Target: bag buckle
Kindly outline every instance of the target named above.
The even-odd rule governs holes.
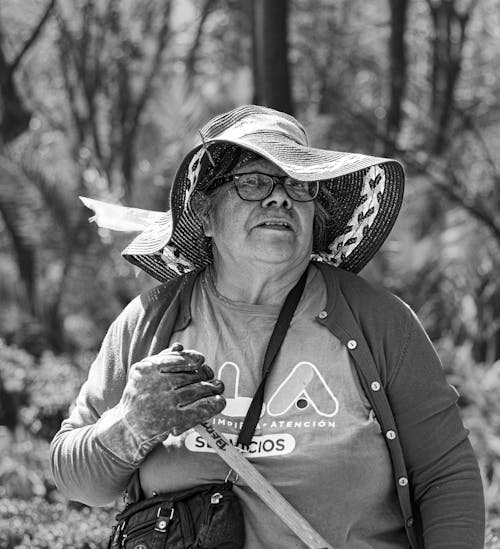
[[[235,484],[238,480],[240,475],[231,468],[227,474],[224,481],[227,484],[230,480],[231,474],[235,475],[234,476],[234,480],[231,481],[233,483],[231,484]]]
[[[162,533],[166,533],[168,528],[169,523],[172,518],[174,514],[174,510],[173,506],[170,510],[170,516],[162,514],[163,509],[160,505],[157,512],[157,516],[155,526],[155,531]],[[163,510],[168,512],[168,508]]]

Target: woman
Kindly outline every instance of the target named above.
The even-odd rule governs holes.
[[[124,252],[124,257],[164,283],[133,301],[111,326],[72,412],[52,442],[52,468],[59,487],[71,498],[96,506],[114,500],[127,486],[136,499],[224,480],[229,469],[190,427],[208,419],[229,438],[246,444],[248,458],[335,548],[478,548],[483,547],[484,503],[477,464],[455,405],[456,394],[446,383],[438,358],[412,311],[395,297],[354,275],[368,262],[390,232],[401,205],[404,175],[399,163],[386,159],[309,148],[304,128],[292,117],[264,107],[244,106],[214,118],[201,131],[203,143],[190,152],[179,167],[171,192],[171,212],[149,216],[149,225]],[[236,480],[234,490],[242,503],[247,549],[304,547],[302,543],[261,503],[249,487]],[[304,288],[270,374],[262,384],[262,366],[267,345],[283,303],[302,280]],[[254,394],[257,426],[243,426]],[[99,223],[106,225],[106,207],[92,202]]]

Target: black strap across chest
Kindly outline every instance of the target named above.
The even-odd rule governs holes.
[[[236,444],[244,449],[249,447],[260,416],[264,400],[265,384],[286,334],[298,304],[300,300],[306,283],[308,270],[306,269],[297,283],[289,292],[281,309],[267,347],[263,363],[261,381],[252,400],[244,421]]]

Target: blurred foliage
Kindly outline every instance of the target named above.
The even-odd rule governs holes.
[[[27,396],[25,406],[20,408],[21,426],[15,445],[9,435],[0,433],[0,454],[4,456],[0,462],[0,547],[12,548],[19,547],[102,547],[109,534],[114,512],[121,505],[120,501],[103,509],[90,510],[84,506],[71,504],[68,509],[66,499],[56,490],[49,467],[49,441],[76,396],[78,388],[85,376],[85,369],[66,358],[44,354],[37,365],[25,351],[3,345],[0,348],[0,376],[10,375],[17,382],[7,385],[10,391],[21,392]],[[479,462],[485,491],[488,516],[488,548],[500,548],[500,417],[500,401],[497,396],[500,382],[500,360],[491,365],[473,363],[470,346],[457,347],[449,340],[441,340],[437,346],[449,381],[460,393],[459,406],[464,423],[470,431],[470,439]],[[31,373],[28,379],[22,374],[27,364]],[[80,365],[91,357],[81,356]]]
[[[64,356],[55,356],[50,352],[46,352],[42,356],[39,364],[33,374],[30,384],[30,397],[28,405],[21,410],[21,424],[33,434],[46,440],[50,441],[58,430],[63,419],[68,416],[69,409],[86,377],[86,369],[82,369],[75,365],[74,358],[70,359]]]
[[[11,444],[11,438],[5,434],[0,439],[0,446],[5,456],[0,465],[0,498],[10,498],[28,501],[34,497],[44,498],[48,503],[55,503],[65,501],[57,491],[50,471],[48,458],[49,452],[49,445],[48,441],[30,437],[18,437],[16,444]]]
[[[91,509],[83,505],[68,501],[57,491],[49,466],[49,442],[74,399],[85,374],[85,370],[79,369],[62,357],[45,354],[39,364],[34,364],[29,355],[21,350],[1,345],[0,350],[1,375],[12,374],[18,383],[8,385],[9,389],[27,394],[26,406],[20,408],[19,413],[21,420],[15,437],[0,429],[0,537],[0,547],[7,549],[105,548],[114,522],[114,516],[123,505],[120,501],[102,508]],[[21,376],[23,362],[30,363],[30,379]]]
[[[29,502],[17,499],[6,499],[0,500],[0,546],[5,549],[105,549],[111,532],[110,525],[113,524],[116,511],[99,508],[93,509],[88,508],[68,510],[64,504],[49,504],[41,498],[35,498]]]
[[[124,262],[119,255],[131,236],[115,235],[87,223],[90,214],[77,199],[78,194],[127,205],[161,210],[167,208],[170,182],[183,155],[199,138],[196,130],[211,116],[254,98],[252,3],[239,0],[147,0],[77,0],[71,3],[33,0],[0,0],[0,341],[0,421],[18,438],[5,445],[0,471],[3,493],[0,500],[0,547],[97,547],[110,518],[96,511],[70,509],[52,485],[46,463],[47,443],[70,405],[110,322],[133,296],[156,283]],[[500,0],[411,0],[399,3],[400,21],[393,0],[340,0],[290,0],[289,55],[295,113],[308,130],[312,146],[378,155],[391,154],[404,162],[408,179],[403,209],[389,239],[362,274],[383,284],[411,304],[439,349],[449,380],[461,391],[460,406],[481,466],[489,512],[489,547],[500,547],[494,532],[500,531],[500,412],[497,395],[500,389],[500,215],[500,169],[497,152],[500,147]],[[398,30],[404,39],[398,50],[389,46]],[[27,494],[36,499],[34,503],[22,499]]]
[[[69,356],[61,355],[57,356],[46,350],[36,362],[32,356],[23,350],[7,346],[0,340],[0,379],[3,380],[4,391],[11,396],[10,406],[2,406],[3,415],[11,419],[4,424],[9,425],[18,425],[31,434],[49,441],[53,438],[64,418],[68,415],[69,409],[86,377],[90,356],[88,354]],[[79,357],[81,362],[85,362],[85,367],[78,364]],[[6,404],[8,399],[3,399]]]
[[[460,395],[458,402],[462,418],[466,427],[470,432],[470,439],[479,463],[485,492],[487,510],[493,526],[500,532],[500,401],[498,397],[498,388],[500,384],[500,361],[496,361],[493,365],[481,363],[475,363],[471,356],[470,343],[457,348],[450,340],[441,340],[437,347],[443,363],[448,382],[456,388]]]

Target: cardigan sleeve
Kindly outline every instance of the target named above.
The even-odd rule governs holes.
[[[51,468],[57,487],[70,499],[92,505],[102,505],[112,502],[123,492],[140,458],[138,453],[139,447],[120,416],[119,402],[127,380],[128,360],[131,335],[132,330],[128,321],[134,308],[133,301],[112,324],[103,341],[99,354],[90,368],[87,380],[82,387],[68,419],[64,420],[59,431],[51,442],[50,459]]]
[[[409,311],[405,331],[396,366],[387,382],[387,391],[400,437],[414,499],[422,526],[425,549],[484,549],[484,522],[485,516],[483,491],[478,465],[456,406],[457,392],[448,385],[439,359],[430,341],[413,312]]]

